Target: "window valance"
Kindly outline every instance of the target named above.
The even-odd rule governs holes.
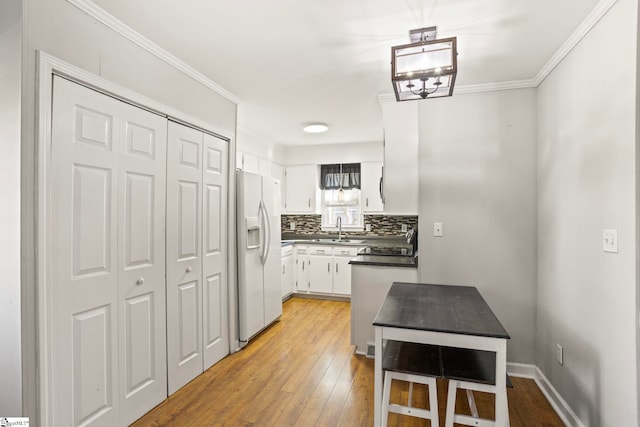
[[[321,165],[320,188],[324,190],[343,189],[361,189],[360,168],[360,163],[352,163],[350,164],[337,164]]]

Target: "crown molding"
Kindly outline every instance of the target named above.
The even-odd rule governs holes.
[[[520,80],[500,82],[495,82],[467,85],[455,86],[454,90],[454,94],[464,94],[497,91],[530,88],[535,88],[537,85],[535,79],[523,79],[525,80]],[[379,94],[378,99],[379,103],[384,103],[397,102],[394,93],[386,93],[384,94]]]
[[[239,104],[240,100],[237,96],[233,94],[183,61],[179,59],[153,42],[142,35],[100,7],[90,0],[68,0],[66,1],[81,10],[98,21],[165,62],[181,72],[235,104]]]
[[[536,87],[542,83],[542,82],[562,61],[592,29],[618,0],[601,0],[591,12],[561,46],[549,60],[539,71],[533,79],[536,83]]]

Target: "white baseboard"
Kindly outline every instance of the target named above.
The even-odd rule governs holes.
[[[537,366],[529,364],[511,363],[507,363],[507,371],[509,376],[533,379],[552,407],[565,425],[572,427],[586,427],[570,407]]]
[[[522,378],[535,379],[536,375],[536,367],[535,365],[507,362],[507,372],[509,376],[518,377]]]
[[[536,373],[535,378],[536,383],[565,425],[573,427],[585,427],[584,423],[579,418],[550,382],[540,369],[537,366],[535,369]]]

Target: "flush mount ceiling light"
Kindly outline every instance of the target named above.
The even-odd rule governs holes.
[[[324,123],[311,123],[306,125],[303,129],[305,132],[310,133],[322,133],[327,131],[328,129],[328,125]]]
[[[402,101],[451,96],[453,92],[457,71],[457,60],[456,37],[441,39],[436,39],[437,27],[429,27],[410,31],[411,44],[392,47],[392,81],[397,102]]]

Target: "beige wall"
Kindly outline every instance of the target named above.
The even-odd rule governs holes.
[[[456,95],[450,98],[419,102],[419,222],[420,282],[476,286],[511,336],[507,358],[509,362],[534,363],[536,261],[535,178],[535,89],[516,90]],[[433,237],[433,222],[443,222],[443,237]]]
[[[23,320],[27,333],[25,344],[27,361],[25,369],[25,402],[28,414],[37,424],[35,409],[36,394],[35,385],[35,262],[35,208],[34,204],[35,178],[37,171],[35,146],[36,118],[36,50],[42,50],[56,57],[209,124],[226,133],[235,135],[237,106],[195,80],[89,16],[65,0],[23,0],[25,13],[24,20],[22,120],[22,191],[22,218],[23,262],[22,267],[25,316]]]
[[[637,0],[619,0],[608,13],[545,80],[538,88],[538,233],[537,352],[536,363],[586,426],[618,426],[637,425],[636,321],[636,259],[637,255],[636,204],[636,80]],[[619,254],[602,252],[602,233],[605,228],[618,229]],[[564,348],[564,366],[556,363],[555,350],[559,342]]]

